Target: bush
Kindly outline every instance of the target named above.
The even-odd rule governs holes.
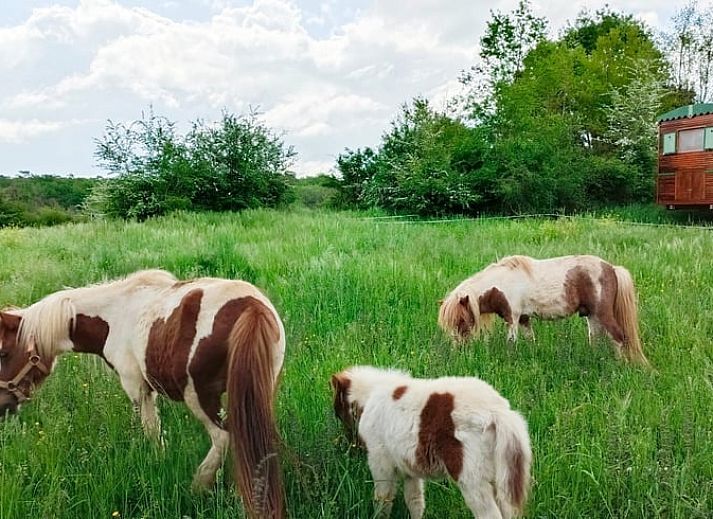
[[[294,197],[289,185],[287,171],[295,156],[293,149],[284,145],[281,138],[259,121],[256,115],[238,116],[225,112],[220,122],[212,126],[199,120],[193,123],[191,131],[185,137],[176,132],[174,123],[151,112],[139,121],[126,125],[109,122],[103,137],[97,141],[96,155],[100,163],[114,177],[96,188],[86,208],[92,213],[140,220],[179,209],[222,210],[236,210],[259,207],[272,207],[291,202]]]

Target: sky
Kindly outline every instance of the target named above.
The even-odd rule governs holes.
[[[518,1],[444,0],[143,0],[92,0],[70,1],[0,0],[0,174],[12,175],[23,169],[38,174],[93,176],[104,174],[94,159],[95,139],[101,138],[107,121],[124,122],[136,121],[147,108],[178,123],[180,130],[196,119],[218,120],[223,109],[239,114],[258,108],[266,124],[284,135],[285,142],[293,146],[299,155],[292,169],[300,176],[328,172],[343,149],[376,145],[403,102],[422,95],[439,107],[459,92],[458,73],[477,62],[478,43],[492,10],[506,12],[515,8]],[[681,2],[668,0],[615,0],[605,1],[543,0],[531,2],[536,15],[546,17],[554,36],[584,8],[594,11],[607,3],[612,9],[631,13],[654,29],[664,29]]]

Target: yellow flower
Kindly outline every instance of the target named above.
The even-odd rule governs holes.
[[[120,517],[120,515],[121,515],[119,511],[115,511],[112,513],[112,517]]]

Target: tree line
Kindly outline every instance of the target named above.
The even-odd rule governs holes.
[[[340,177],[340,204],[359,208],[378,207],[392,211],[438,214],[516,213],[530,211],[572,211],[633,202],[650,202],[653,198],[657,148],[656,116],[674,107],[709,99],[713,58],[713,27],[694,5],[685,8],[675,17],[672,32],[659,40],[639,19],[605,8],[594,13],[584,12],[556,38],[547,38],[547,20],[534,15],[527,0],[522,0],[512,13],[493,12],[481,41],[480,62],[462,73],[460,80],[466,92],[445,108],[436,109],[421,97],[404,104],[377,148],[347,149],[336,159]]]
[[[114,217],[143,219],[176,210],[240,210],[248,208],[285,206],[296,202],[311,206],[384,210],[429,215],[570,211],[652,200],[657,149],[655,116],[676,106],[713,100],[713,7],[703,10],[693,3],[681,8],[672,20],[670,31],[658,36],[631,15],[604,8],[593,13],[584,11],[556,37],[548,37],[548,20],[534,15],[528,0],[524,0],[510,13],[492,12],[480,42],[479,62],[460,73],[463,93],[438,109],[421,96],[404,103],[375,148],[345,149],[336,159],[336,174],[298,180],[291,171],[297,153],[254,112],[238,115],[225,111],[215,124],[196,119],[181,133],[174,122],[149,110],[131,124],[108,121],[103,135],[96,140],[96,159],[108,175],[100,179],[63,179],[47,176],[0,179],[0,225],[37,225],[62,222],[83,217]]]

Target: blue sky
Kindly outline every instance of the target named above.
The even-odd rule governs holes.
[[[15,174],[18,170],[80,176],[101,175],[94,159],[94,139],[101,136],[106,120],[133,121],[148,107],[184,126],[193,119],[216,120],[224,108],[239,114],[257,106],[268,124],[285,133],[285,140],[296,147],[300,157],[294,168],[301,176],[328,170],[341,150],[376,144],[401,104],[419,94],[432,99],[437,106],[458,92],[457,74],[475,62],[480,38],[491,9],[507,11],[515,7],[517,0],[490,2],[475,0],[174,0],[63,0],[47,1],[3,0],[0,4],[0,174]],[[678,3],[662,0],[621,0],[608,2],[612,8],[632,13],[656,30],[665,27]],[[543,0],[532,3],[536,14],[548,18],[555,34],[584,7],[595,10],[606,2]]]

